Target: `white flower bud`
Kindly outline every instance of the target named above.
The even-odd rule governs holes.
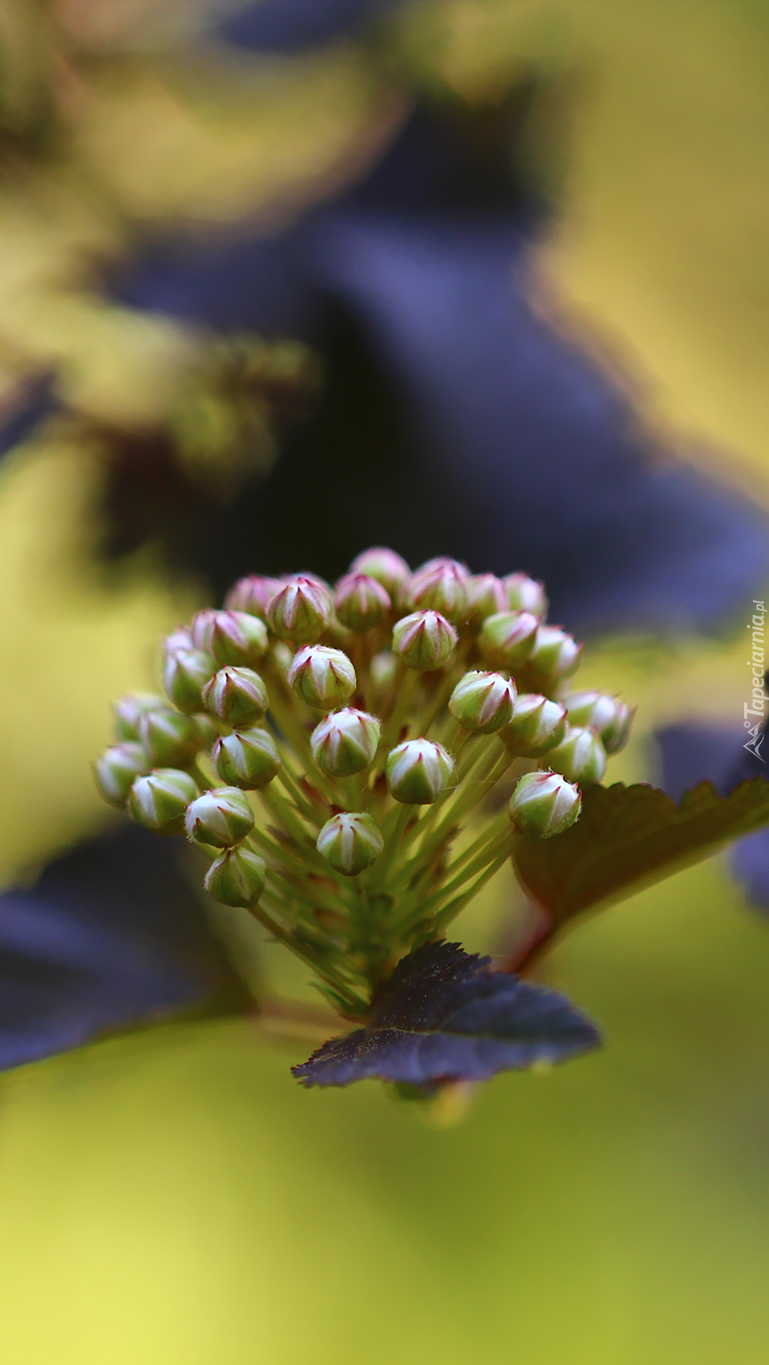
[[[386,778],[389,791],[395,799],[405,804],[428,804],[432,802],[455,782],[455,769],[453,761],[446,749],[440,744],[422,738],[403,742],[390,752],[386,766]]]
[[[268,614],[269,623],[274,632],[282,639],[294,640],[298,643],[312,643],[318,640],[328,627],[332,617],[332,604],[329,591],[321,581],[309,575],[291,577],[271,601]]]
[[[382,584],[394,606],[401,606],[406,602],[411,576],[411,572],[407,563],[394,551],[381,547],[375,547],[363,552],[356,557],[350,567],[350,573],[365,575]]]
[[[628,742],[636,708],[630,708],[621,698],[598,692],[582,692],[573,694],[564,699],[564,704],[567,709],[570,723],[577,726],[596,729],[608,754],[620,752]]]
[[[233,611],[247,613],[266,622],[271,601],[284,584],[280,579],[258,575],[250,575],[237,581],[227,595],[225,602],[226,608]]]
[[[406,665],[419,671],[429,671],[439,668],[447,661],[457,642],[457,633],[447,620],[437,611],[425,610],[410,614],[398,621],[393,630],[392,651]]]
[[[410,605],[416,610],[432,610],[438,612],[449,621],[458,622],[466,619],[468,610],[468,585],[469,573],[465,566],[451,559],[439,558],[430,561],[416,570],[412,577],[409,596]]]
[[[326,711],[343,706],[354,694],[357,684],[356,673],[351,661],[342,651],[326,646],[316,645],[302,647],[293,658],[288,675],[288,682],[309,707]]]
[[[499,673],[474,671],[466,673],[454,689],[448,703],[449,713],[466,729],[483,733],[492,733],[507,725],[512,718],[516,694],[514,683]]]
[[[212,862],[204,880],[205,888],[213,898],[223,904],[234,907],[250,908],[258,902],[264,889],[266,878],[266,866],[264,860],[247,848],[228,848]]]
[[[547,753],[547,762],[550,768],[562,774],[570,781],[579,783],[582,787],[600,782],[605,774],[606,766],[606,754],[602,743],[595,730],[567,726],[566,735],[560,744]]]
[[[505,576],[502,580],[507,599],[507,603],[510,610],[528,612],[542,619],[546,616],[548,601],[543,584],[521,573],[515,573]]]
[[[523,693],[517,697],[511,722],[502,732],[500,736],[510,750],[520,757],[539,758],[561,742],[565,736],[567,722],[566,711],[562,705],[539,694]]]
[[[548,693],[556,688],[561,681],[575,672],[580,663],[582,648],[572,636],[555,626],[539,625],[534,646],[527,665],[526,680],[530,690]]]
[[[197,649],[180,649],[167,654],[163,675],[164,686],[167,694],[176,707],[187,714],[202,710],[202,690],[216,671],[216,663],[209,654]]]
[[[349,876],[356,875],[372,864],[381,854],[384,844],[383,838],[373,819],[366,813],[340,813],[327,821],[320,831],[317,840],[317,849],[336,871]]]
[[[247,798],[238,787],[224,786],[204,793],[191,802],[187,810],[185,821],[188,836],[195,841],[218,847],[226,847],[238,844],[254,827],[254,816]]]
[[[274,777],[281,765],[281,760],[275,741],[266,730],[253,728],[218,737],[213,746],[212,758],[217,774],[223,783],[248,790],[257,790],[268,784]]]
[[[128,803],[129,812],[136,822],[158,833],[169,835],[181,833],[184,828],[186,808],[198,795],[198,787],[190,775],[174,768],[158,768],[148,775],[138,777],[131,787]]]
[[[168,708],[165,699],[155,694],[143,693],[129,694],[114,705],[114,709],[117,733],[121,740],[134,741],[139,740],[140,722],[141,716],[149,711]]]
[[[248,668],[228,666],[216,673],[203,691],[202,698],[205,708],[227,725],[234,727],[248,727],[263,719],[269,704],[268,694],[260,676]]]
[[[350,573],[340,580],[335,589],[335,601],[337,617],[343,626],[361,634],[386,622],[391,609],[391,600],[385,588],[375,579],[363,574]]]
[[[125,807],[132,784],[137,777],[149,773],[151,765],[142,745],[134,742],[126,743],[108,748],[94,764],[94,773],[97,786],[104,800],[121,810]]]
[[[380,738],[380,723],[374,716],[354,708],[345,708],[326,717],[313,731],[310,740],[313,756],[323,771],[332,776],[347,776],[363,770],[374,760]]]
[[[486,662],[509,673],[513,673],[527,662],[534,648],[540,622],[533,614],[522,611],[505,611],[488,616],[483,622],[478,641],[480,652]]]
[[[231,610],[225,611],[206,610],[197,614],[192,623],[192,635],[195,646],[209,654],[219,666],[226,665],[254,666],[267,654],[269,644],[267,630],[263,622],[258,618],[245,612]]]
[[[493,574],[470,575],[467,581],[468,605],[468,620],[477,625],[491,615],[509,611],[508,599],[502,581]]]
[[[553,772],[535,772],[524,775],[519,781],[507,808],[513,823],[522,833],[536,837],[547,838],[561,833],[574,823],[579,817],[582,799],[579,790],[561,775]]]
[[[154,767],[182,767],[191,760],[200,748],[200,737],[195,721],[189,716],[165,708],[143,713],[140,722],[140,735],[141,743]]]

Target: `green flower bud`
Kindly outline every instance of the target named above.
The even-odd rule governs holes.
[[[563,741],[547,753],[547,763],[556,772],[562,773],[569,781],[578,782],[582,787],[600,782],[605,774],[606,766],[606,753],[598,735],[594,730],[567,726],[566,735]]]
[[[205,888],[214,899],[228,906],[244,908],[250,908],[258,902],[264,889],[266,877],[266,866],[262,858],[246,848],[228,848],[213,861],[204,879]]]
[[[245,789],[255,790],[267,785],[273,778],[282,763],[274,740],[266,730],[254,728],[219,737],[213,747],[212,758],[217,774],[223,783]]]
[[[366,813],[340,813],[327,821],[320,831],[317,840],[317,849],[336,871],[348,876],[355,875],[371,865],[381,854],[384,844],[383,838],[373,819]]]
[[[429,671],[441,667],[448,659],[457,642],[457,634],[453,627],[438,611],[426,610],[412,613],[398,621],[393,630],[392,651],[405,665],[420,671]]]
[[[332,776],[347,776],[363,770],[370,764],[375,756],[380,738],[380,723],[374,716],[354,708],[345,708],[326,717],[313,731],[310,739],[313,756],[323,771]]]
[[[547,838],[561,833],[574,823],[579,817],[582,799],[579,790],[561,775],[553,772],[533,772],[525,775],[519,780],[508,806],[510,817],[515,827],[523,833],[536,837]]]
[[[562,705],[541,695],[524,693],[517,697],[511,722],[502,732],[500,737],[511,751],[521,757],[537,758],[545,754],[561,742],[565,736],[567,723],[566,712]]]
[[[258,575],[250,575],[237,581],[226,596],[225,605],[228,610],[246,613],[266,621],[270,604],[277,593],[284,585],[280,579]]]
[[[561,681],[575,672],[580,663],[582,648],[570,635],[557,627],[540,625],[533,650],[527,664],[526,682],[530,690],[538,690],[546,693],[555,689]]]
[[[218,725],[210,715],[203,712],[193,714],[193,719],[199,739],[199,748],[208,753],[211,749],[220,732]]]
[[[484,660],[494,667],[512,673],[525,664],[534,649],[539,625],[538,619],[529,612],[506,611],[492,614],[484,620],[479,636],[479,648]]]
[[[239,788],[231,786],[223,786],[204,793],[191,802],[187,810],[185,821],[188,836],[198,842],[219,847],[228,847],[239,843],[254,827],[254,816],[247,798]]]
[[[534,580],[522,573],[515,573],[505,576],[502,580],[502,584],[505,591],[509,609],[516,611],[525,611],[542,619],[546,616],[548,601],[543,584]]]
[[[481,622],[491,615],[508,611],[508,600],[502,581],[493,574],[470,575],[467,581],[468,607],[468,620],[476,624]]]
[[[261,619],[244,612],[230,610],[224,611],[207,610],[197,614],[192,623],[192,635],[195,646],[211,655],[218,665],[236,665],[251,666],[256,664],[266,655],[269,644],[267,630]]]
[[[598,692],[582,692],[569,695],[564,701],[570,723],[582,727],[592,728],[597,731],[607,752],[611,754],[619,752],[627,744],[636,708],[630,708],[621,698]]]
[[[163,643],[163,655],[165,659],[179,650],[185,650],[194,648],[191,632],[186,626],[180,626],[164,638]]]
[[[108,748],[95,763],[94,772],[96,783],[100,793],[105,801],[121,810],[125,807],[132,784],[137,777],[150,772],[151,766],[146,753],[140,744],[133,742],[126,743]]]
[[[365,632],[384,623],[387,619],[391,609],[391,600],[385,588],[375,579],[362,574],[349,573],[339,581],[336,587],[335,596],[336,613],[342,625],[358,633]]]
[[[269,700],[265,686],[260,676],[251,669],[233,666],[227,666],[217,672],[204,689],[202,699],[206,710],[226,724],[233,727],[252,726],[263,718],[268,708]]]
[[[453,761],[446,749],[440,744],[422,738],[403,742],[390,752],[386,766],[386,778],[389,791],[396,800],[406,804],[427,804],[432,802],[455,782],[455,769]]]
[[[375,547],[363,552],[356,557],[350,567],[350,574],[362,574],[380,583],[387,593],[394,606],[401,606],[406,602],[411,578],[411,572],[407,563],[395,551],[382,547]]]
[[[147,776],[138,777],[131,787],[128,803],[130,814],[136,822],[158,833],[170,835],[181,833],[184,828],[186,808],[198,795],[198,787],[190,775],[171,767],[160,767]]]
[[[268,614],[269,623],[276,635],[283,639],[289,639],[301,643],[312,643],[318,640],[330,624],[332,613],[330,593],[321,581],[308,575],[293,577],[282,587],[272,600]]]
[[[216,663],[208,653],[193,648],[173,651],[167,655],[163,678],[166,693],[177,708],[187,713],[191,713],[202,710],[202,691],[216,670]]]
[[[194,720],[190,717],[168,709],[160,709],[143,714],[140,723],[140,739],[153,767],[172,768],[181,767],[190,761],[200,748],[200,737]]]
[[[434,610],[451,622],[458,622],[466,619],[468,611],[468,593],[467,586],[469,574],[465,566],[451,559],[440,558],[429,561],[413,574],[409,596],[410,605],[416,610]]]
[[[293,658],[288,675],[288,682],[309,707],[326,711],[343,706],[354,694],[357,684],[355,669],[349,659],[342,651],[326,646],[304,646]]]
[[[448,703],[449,713],[466,729],[483,733],[492,733],[507,725],[512,718],[516,694],[514,683],[498,673],[474,671],[466,673],[454,689]]]
[[[139,739],[140,720],[142,715],[149,711],[164,708],[168,705],[163,698],[154,694],[144,693],[130,694],[122,699],[114,706],[117,733],[121,740],[135,741]]]
[[[379,697],[384,697],[390,692],[396,677],[398,666],[398,661],[393,653],[388,650],[377,654],[372,658],[369,668],[369,672],[375,695]]]

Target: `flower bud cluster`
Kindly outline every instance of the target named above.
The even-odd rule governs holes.
[[[547,620],[544,588],[525,574],[474,574],[453,558],[433,559],[414,572],[396,552],[382,547],[362,552],[334,587],[308,572],[278,579],[253,574],[236,582],[222,609],[204,609],[165,638],[161,694],[143,693],[122,699],[115,708],[115,741],[95,764],[95,778],[103,799],[157,833],[184,835],[210,863],[204,885],[216,901],[251,911],[271,933],[313,963],[353,1018],[394,963],[415,943],[439,934],[510,852],[518,837],[552,838],[579,817],[583,790],[603,779],[608,757],[627,743],[633,713],[619,698],[598,692],[567,692],[582,646]],[[455,852],[454,841],[489,797],[489,809],[510,809],[467,855]],[[490,796],[499,782],[503,801]]]

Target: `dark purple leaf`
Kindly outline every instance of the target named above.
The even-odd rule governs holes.
[[[440,1081],[484,1080],[503,1070],[528,1068],[538,1063],[557,1063],[597,1047],[600,1040],[595,1026],[557,992],[490,969],[491,958],[466,954],[459,944],[443,943],[427,945],[402,960],[373,1007],[366,1027],[325,1043],[305,1064],[293,1068],[293,1074],[307,1086],[344,1086],[360,1079],[371,1078],[428,1088]]]

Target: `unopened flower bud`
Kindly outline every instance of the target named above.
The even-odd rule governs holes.
[[[382,547],[375,547],[363,552],[356,557],[350,567],[350,574],[362,574],[380,583],[387,593],[394,606],[402,606],[406,601],[412,572],[404,559],[392,550]]]
[[[266,866],[264,860],[247,848],[228,848],[213,861],[204,879],[205,888],[215,900],[228,906],[244,908],[250,908],[258,902],[264,889],[266,878]]]
[[[393,630],[392,651],[405,665],[420,671],[428,671],[439,668],[446,662],[457,642],[457,634],[453,627],[439,612],[432,610],[413,612],[398,621]]]
[[[466,567],[453,560],[441,558],[430,561],[414,572],[411,582],[409,597],[410,605],[416,610],[434,610],[451,622],[458,622],[466,619],[468,610],[468,593],[467,586],[469,575]]]
[[[354,694],[357,684],[355,670],[349,658],[341,651],[327,646],[316,645],[302,647],[293,658],[288,675],[289,683],[308,706],[326,711],[343,706]]]
[[[187,810],[185,821],[188,836],[198,842],[219,847],[228,847],[238,844],[254,827],[254,816],[247,798],[239,788],[231,786],[223,786],[204,793],[191,802]]]
[[[370,815],[363,813],[340,813],[327,821],[318,834],[317,849],[336,871],[348,876],[356,875],[372,864],[381,853],[384,845],[383,836]]]
[[[167,655],[163,677],[164,685],[167,695],[178,709],[187,713],[191,713],[202,710],[202,691],[216,670],[216,664],[210,654],[194,648],[174,651]]]
[[[406,804],[427,804],[436,800],[455,780],[455,769],[453,761],[446,749],[440,744],[422,738],[403,742],[390,752],[386,766],[386,778],[389,791],[396,800]]]
[[[581,659],[582,647],[568,634],[559,628],[540,624],[532,653],[528,661],[526,677],[527,685],[532,691],[537,690],[547,693],[555,689],[561,681],[575,672]]]
[[[523,693],[517,697],[511,722],[499,736],[514,754],[521,757],[537,758],[547,753],[562,741],[566,732],[567,719],[564,707],[542,695]]]
[[[138,777],[131,787],[128,803],[130,814],[136,822],[158,833],[171,835],[183,832],[186,808],[198,795],[198,787],[190,775],[171,767],[159,767],[148,775]]]
[[[192,635],[195,646],[211,655],[219,666],[230,664],[234,665],[251,666],[257,664],[267,652],[269,644],[267,630],[263,622],[259,618],[244,612],[231,610],[223,611],[207,610],[197,614],[192,623]]]
[[[369,668],[370,676],[374,691],[374,695],[378,698],[383,698],[390,692],[396,676],[398,667],[398,661],[393,653],[389,650],[380,652],[372,658]]]
[[[217,774],[223,783],[249,790],[258,789],[268,784],[276,774],[281,764],[280,756],[274,740],[267,730],[252,728],[217,738],[212,751],[212,758]]]
[[[201,747],[198,729],[192,717],[167,709],[158,709],[144,714],[140,722],[140,739],[153,767],[182,767],[191,760]]]
[[[599,692],[584,692],[573,694],[564,699],[570,723],[578,726],[596,729],[608,754],[614,754],[623,749],[628,741],[635,711],[620,698]]]
[[[130,741],[135,741],[139,739],[139,730],[141,716],[149,711],[166,707],[166,703],[163,698],[154,694],[144,693],[127,695],[114,705],[114,709],[117,733],[120,739]]]
[[[532,614],[524,611],[506,611],[493,614],[484,620],[479,636],[479,647],[484,660],[496,668],[512,673],[525,664],[534,648],[540,621]]]
[[[391,600],[385,588],[375,579],[360,573],[349,573],[338,582],[335,592],[336,613],[342,625],[358,633],[363,633],[385,622],[391,609]]]
[[[582,799],[579,790],[557,772],[532,772],[521,777],[509,802],[508,811],[515,827],[523,833],[536,837],[547,838],[560,833],[569,828],[579,817]]]
[[[163,641],[163,656],[165,660],[172,654],[179,650],[194,648],[191,632],[189,628],[185,626],[180,626],[165,637]]]
[[[284,585],[280,579],[259,575],[250,575],[237,581],[230,590],[225,600],[227,610],[247,613],[266,621],[271,601]]]
[[[332,615],[331,595],[321,581],[309,576],[297,576],[290,579],[277,593],[270,604],[268,616],[270,626],[280,638],[293,640],[299,643],[311,643],[317,641],[329,625]]]
[[[269,704],[268,694],[260,676],[250,669],[236,666],[227,666],[217,672],[204,689],[202,699],[206,709],[226,724],[233,727],[251,726],[263,719]]]
[[[448,703],[449,713],[466,729],[483,733],[492,733],[507,725],[512,718],[516,694],[514,683],[499,673],[474,671],[466,673],[454,689]]]
[[[128,742],[108,748],[99,758],[94,765],[95,779],[100,793],[105,801],[120,809],[124,808],[133,782],[138,776],[149,773],[151,765],[142,745],[134,742]]]
[[[480,623],[491,615],[508,611],[509,607],[506,593],[502,581],[493,574],[488,573],[469,576],[467,583],[468,605],[467,619],[473,623]]]
[[[501,580],[505,591],[509,609],[516,611],[525,611],[542,619],[546,614],[548,606],[548,601],[543,584],[521,573],[515,573],[506,576]]]
[[[582,787],[600,782],[605,774],[606,766],[606,752],[598,735],[594,730],[578,727],[567,726],[566,735],[560,744],[547,753],[547,763],[555,771],[561,773],[570,781],[579,783]]]
[[[347,776],[363,770],[373,761],[380,739],[380,723],[374,716],[354,708],[346,708],[328,715],[315,729],[310,738],[313,755],[323,771],[332,776]]]
[[[211,715],[203,712],[193,714],[193,718],[199,739],[199,748],[208,753],[211,749],[220,732],[219,727]]]

